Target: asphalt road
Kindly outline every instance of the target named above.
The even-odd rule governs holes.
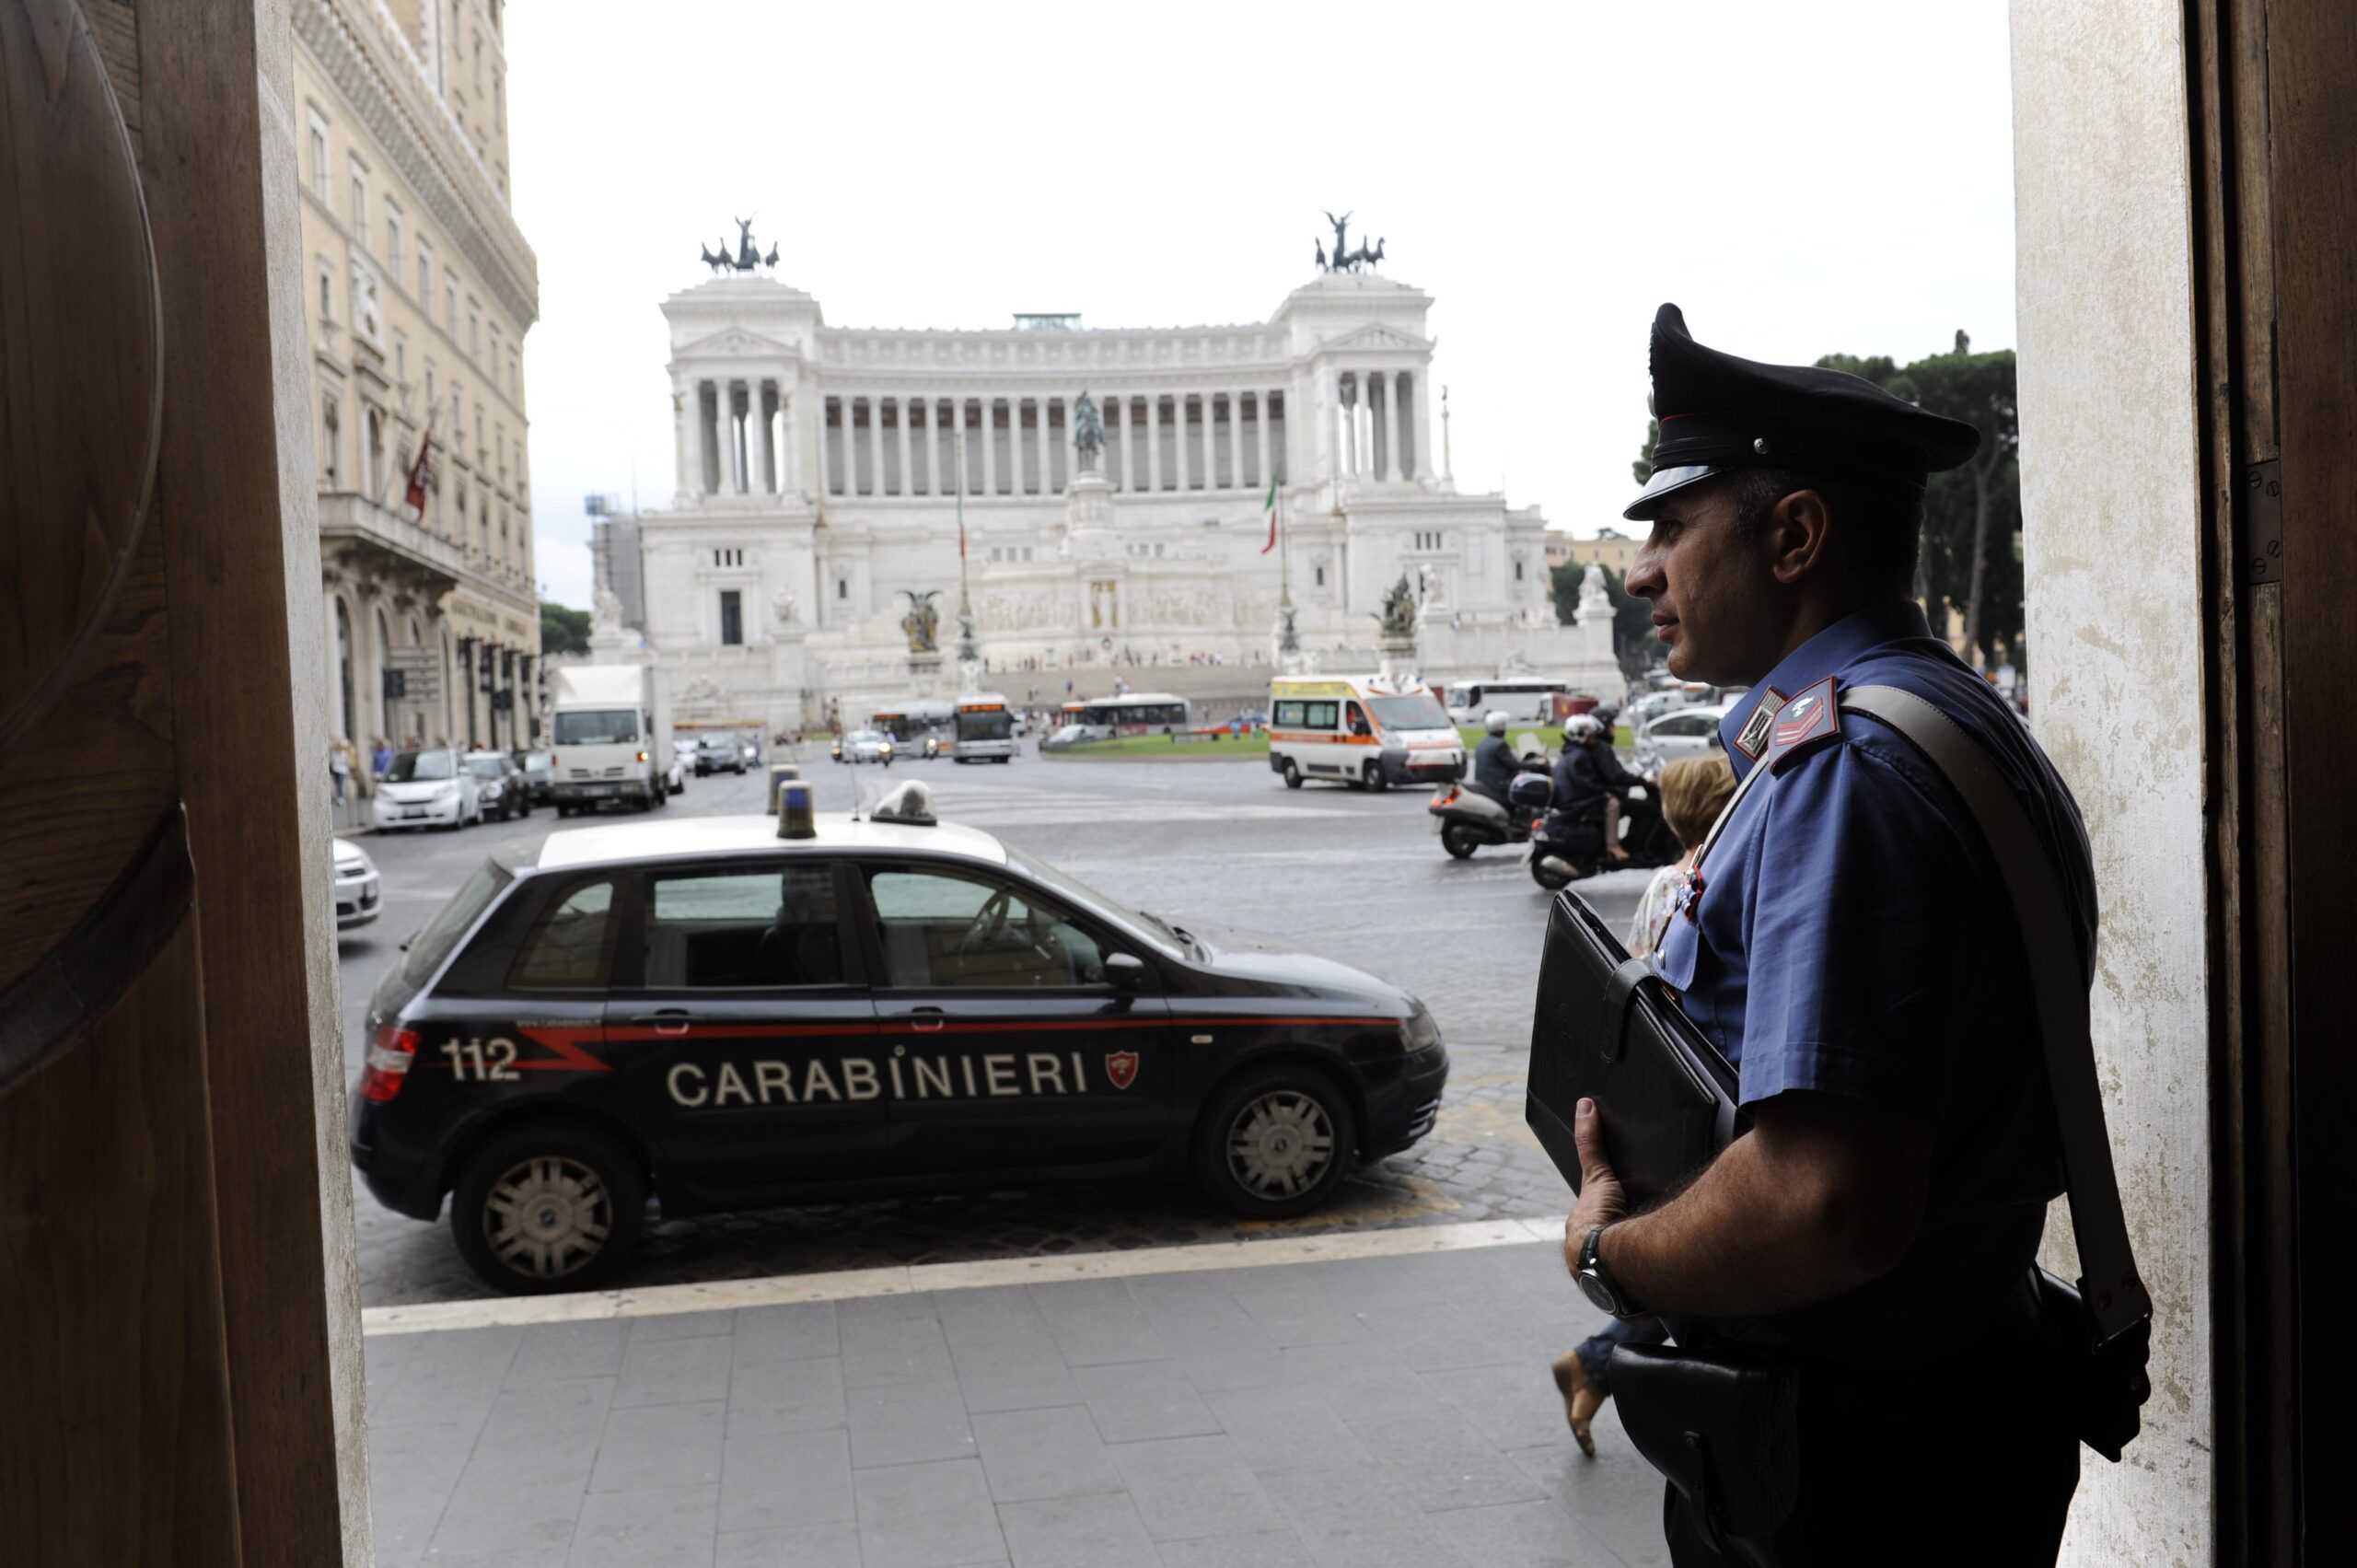
[[[1045,1189],[838,1204],[661,1222],[652,1226],[623,1283],[651,1284],[910,1262],[949,1260],[1564,1213],[1571,1196],[1522,1123],[1522,1083],[1546,902],[1517,855],[1498,848],[1456,863],[1440,850],[1418,789],[1369,796],[1318,784],[1288,793],[1260,761],[1160,762],[1022,759],[1004,767],[906,762],[888,770],[830,765],[821,749],[805,762],[823,812],[914,776],[934,785],[938,815],[982,828],[1123,900],[1185,923],[1191,919],[1266,930],[1405,984],[1426,999],[1453,1053],[1452,1077],[1435,1131],[1417,1147],[1353,1174],[1326,1212],[1273,1225],[1236,1222],[1184,1188]],[[530,861],[546,836],[587,825],[544,808],[516,822],[362,840],[383,876],[383,914],[340,943],[348,1084],[358,1076],[367,998],[401,947],[487,854]],[[364,1300],[368,1306],[488,1295],[461,1263],[446,1227],[392,1214],[354,1187]],[[664,811],[704,815],[759,811],[763,784],[751,773],[695,779]],[[1616,925],[1633,911],[1647,874],[1621,871],[1583,884],[1583,890]]]

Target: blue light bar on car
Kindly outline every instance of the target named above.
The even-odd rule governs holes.
[[[784,781],[779,790],[778,837],[782,840],[808,840],[817,837],[811,784],[798,781]]]

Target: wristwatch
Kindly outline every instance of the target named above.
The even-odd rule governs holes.
[[[1592,1226],[1581,1245],[1574,1274],[1580,1288],[1592,1304],[1617,1318],[1632,1321],[1652,1315],[1634,1302],[1611,1274],[1600,1254],[1599,1240],[1604,1225]]]

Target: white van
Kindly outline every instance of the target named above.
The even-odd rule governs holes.
[[[1377,792],[1396,784],[1444,783],[1462,778],[1466,766],[1462,738],[1437,697],[1421,685],[1391,684],[1376,676],[1278,677],[1271,681],[1270,764],[1290,788],[1298,788],[1306,778],[1322,778]]]

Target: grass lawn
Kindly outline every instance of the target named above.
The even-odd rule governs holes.
[[[1270,748],[1265,731],[1242,736],[1225,735],[1215,739],[1178,741],[1168,736],[1133,736],[1085,743],[1070,749],[1038,754],[1046,761],[1118,759],[1181,761],[1202,761],[1246,759],[1266,759]]]

